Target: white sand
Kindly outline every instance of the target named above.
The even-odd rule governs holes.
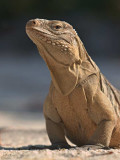
[[[46,149],[45,146],[50,145],[50,143],[46,133],[44,120],[42,115],[41,114],[25,113],[20,112],[20,113],[11,112],[5,113],[7,112],[1,112],[0,115],[0,122],[1,128],[0,133],[2,147],[0,151],[0,159],[3,160],[114,160],[120,160],[120,150],[118,149],[112,149],[108,150],[98,149],[94,150],[94,149],[87,150],[88,147],[78,147],[74,148],[67,150],[69,149],[54,150]],[[36,149],[37,146],[37,151]],[[38,149],[39,146],[39,151]]]

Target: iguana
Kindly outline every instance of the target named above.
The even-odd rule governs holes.
[[[78,36],[76,32],[71,25],[63,21],[52,20],[38,19],[34,19],[27,22],[26,27],[26,32],[30,39],[34,42],[38,49],[40,54],[46,63],[50,72],[52,80],[50,87],[49,92],[45,101],[43,109],[46,121],[46,127],[49,138],[51,142],[53,147],[69,147],[66,137],[73,143],[78,146],[87,145],[96,145],[100,144],[106,147],[118,147],[120,144],[120,93],[117,89],[113,87],[103,75],[98,67],[88,54],[82,42]]]

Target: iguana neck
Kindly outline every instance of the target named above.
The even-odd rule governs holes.
[[[87,79],[88,76],[94,74],[92,73],[97,73],[99,70],[97,66],[92,60],[85,49],[83,45],[80,45],[79,49],[80,51],[80,61],[77,61],[70,65],[65,65],[61,63],[60,63],[53,58],[48,52],[44,50],[42,53],[42,56],[46,63],[50,71],[51,76],[52,80],[53,83],[56,89],[62,94],[66,96],[66,95],[70,94],[73,90],[78,84],[79,83],[86,79]],[[38,47],[39,53],[41,50],[42,49]]]
[[[78,78],[79,64],[80,63],[74,63],[69,66],[70,65],[65,65],[61,63],[60,63],[53,58],[48,52],[44,53],[42,51],[42,55],[41,55],[45,61],[50,71],[51,76],[52,80],[53,83],[57,91],[62,94],[66,96],[67,95],[73,90],[77,83]],[[39,51],[41,51],[41,47],[40,50],[39,50],[39,46],[38,49]]]

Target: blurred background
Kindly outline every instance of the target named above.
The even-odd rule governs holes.
[[[47,67],[38,53],[36,46],[32,42],[27,36],[25,32],[25,26],[27,21],[34,18],[63,20],[68,22],[73,25],[84,44],[89,54],[92,58],[97,64],[105,75],[116,87],[120,89],[120,22],[120,0],[64,0],[0,0],[0,111],[9,111],[19,112],[19,113],[28,111],[33,113],[42,111],[42,106],[46,95],[49,89],[50,80],[51,80]]]

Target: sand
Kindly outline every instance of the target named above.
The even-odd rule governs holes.
[[[46,132],[44,119],[42,114],[41,113],[15,112],[1,112],[0,115],[0,127],[1,125],[0,134],[1,142],[0,155],[0,159],[3,160],[109,160],[120,160],[120,150],[118,149],[111,149],[107,150],[101,149],[96,149],[92,148],[88,150],[89,146],[77,147],[72,148],[70,149],[50,150],[49,147],[50,143]]]

